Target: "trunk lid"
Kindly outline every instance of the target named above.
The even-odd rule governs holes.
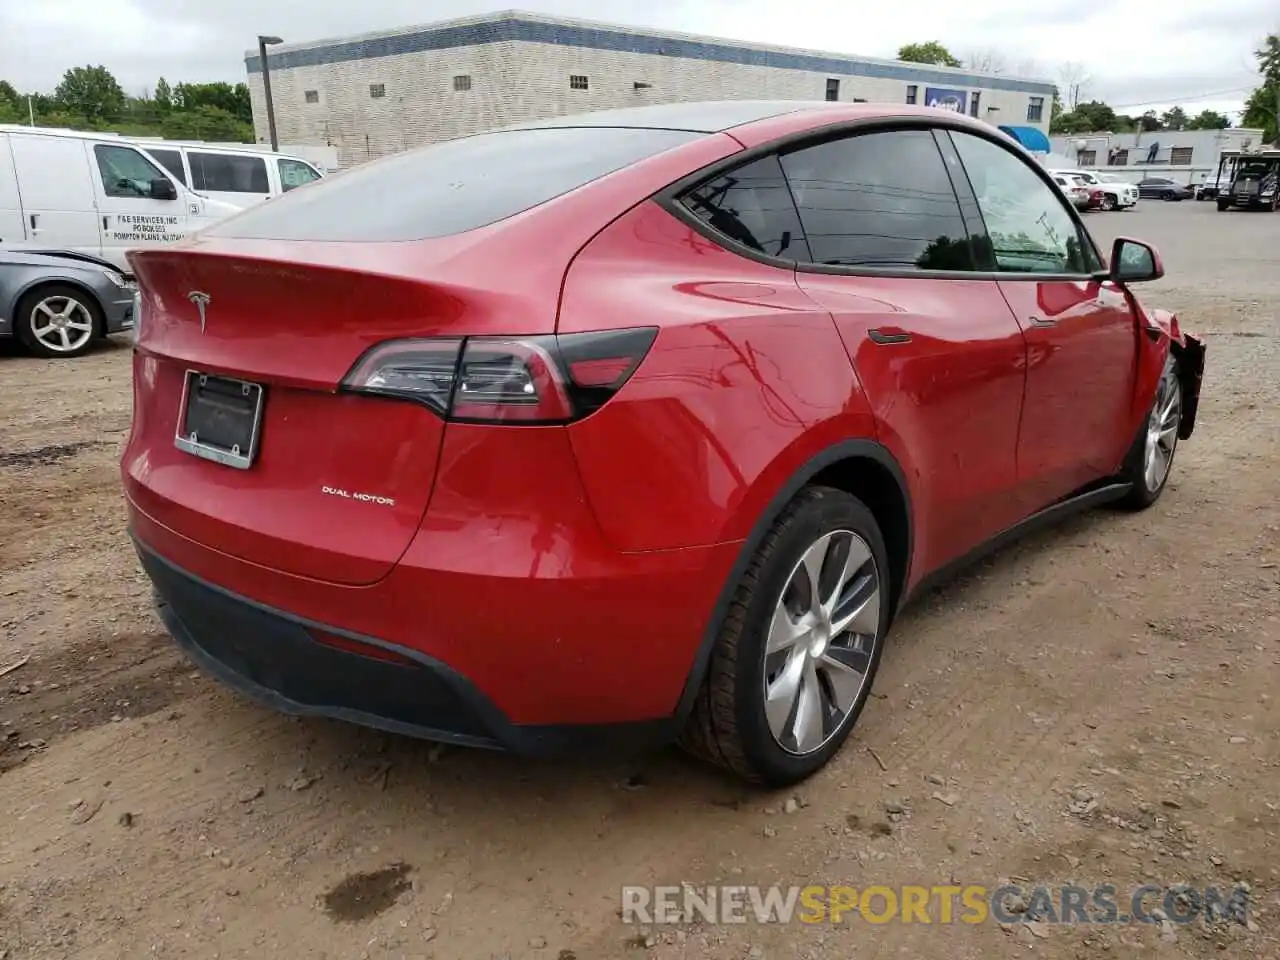
[[[214,550],[260,565],[300,576],[351,585],[371,584],[388,574],[409,545],[429,501],[445,427],[442,417],[423,405],[341,392],[340,382],[364,352],[377,343],[407,337],[475,335],[518,328],[533,333],[554,331],[556,297],[527,276],[501,292],[476,284],[463,243],[443,241],[407,249],[397,245],[339,246],[319,244],[239,244],[224,252],[213,244],[138,253],[131,259],[141,288],[142,318],[134,360],[134,421],[123,464],[126,491],[137,507],[155,520]],[[208,459],[207,436],[228,447],[218,430],[248,430],[257,415],[256,449],[239,450],[239,467]],[[241,428],[220,420],[187,420],[183,410],[191,403],[228,412]],[[191,426],[198,426],[200,444],[185,444]],[[260,413],[253,410],[261,386]]]

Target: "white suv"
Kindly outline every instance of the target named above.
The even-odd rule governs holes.
[[[1080,178],[1089,189],[1103,190],[1102,210],[1115,210],[1124,209],[1136,205],[1139,199],[1138,187],[1115,174],[1106,173],[1096,174],[1087,171],[1055,169],[1050,171],[1053,175]]]

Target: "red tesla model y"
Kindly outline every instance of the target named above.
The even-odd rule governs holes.
[[[994,127],[943,111],[882,105],[743,101],[660,106],[576,116],[446,142],[360,166],[241,213],[175,246],[131,254],[140,287],[132,430],[121,464],[132,534],[167,628],[196,663],[231,686],[283,711],[336,717],[392,731],[530,754],[675,741],[751,780],[780,785],[810,776],[838,751],[865,703],[896,612],[929,581],[1032,526],[1102,502],[1146,508],[1163,492],[1177,442],[1193,430],[1205,352],[1170,314],[1142,307],[1130,288],[1163,273],[1154,249],[1122,239],[1105,258],[1042,167]]]

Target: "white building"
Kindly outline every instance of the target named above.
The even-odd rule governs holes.
[[[346,38],[268,48],[268,61],[279,140],[333,146],[344,166],[412,147],[511,124],[588,111],[665,102],[726,99],[805,99],[929,104],[961,110],[999,125],[1029,129],[1031,139],[1046,135],[1054,86],[1049,82],[975,73],[971,71],[634,28],[510,11]],[[257,50],[245,55],[257,138],[268,140],[263,79]]]
[[[1136,182],[1145,177],[1167,177],[1184,183],[1198,183],[1209,173],[1216,172],[1221,151],[1258,149],[1264,146],[1262,129],[1234,128],[1222,130],[1165,130],[1129,133],[1097,133],[1051,137],[1052,152],[1073,160],[1080,169],[1118,173]]]

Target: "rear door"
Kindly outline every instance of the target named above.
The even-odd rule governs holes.
[[[1017,483],[1016,450],[1025,376],[1025,339],[995,281],[977,276],[965,221],[945,161],[932,132],[916,129],[859,134],[788,152],[780,160],[796,202],[813,262],[797,271],[799,286],[831,312],[877,420],[880,438],[914,479],[918,564],[932,570],[958,557],[1019,519],[1011,495]]]
[[[23,221],[27,244],[44,248],[60,248],[93,255],[100,255],[100,242],[92,180],[84,141],[71,137],[35,134],[9,133],[13,165],[23,209]]]
[[[7,244],[17,245],[24,242],[26,238],[15,170],[7,134],[0,133],[0,246]]]
[[[1024,495],[1035,510],[1115,471],[1132,438],[1125,435],[1135,387],[1138,326],[1122,289],[1097,276],[1103,265],[1091,239],[1059,195],[1025,159],[992,140],[953,130],[949,135],[962,161],[985,223],[987,248],[1000,277],[999,287],[1023,329],[1029,350],[1027,385],[1018,452]]]
[[[270,198],[272,194],[267,168],[267,157],[187,149],[187,158],[191,170],[192,188],[207,197],[243,208]]]

